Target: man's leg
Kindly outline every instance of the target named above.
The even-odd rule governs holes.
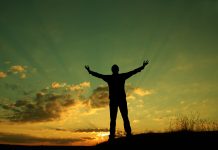
[[[114,139],[115,135],[116,124],[116,120],[118,108],[118,105],[115,103],[111,103],[110,101],[110,131],[109,140],[112,139]]]
[[[125,99],[121,101],[119,105],[119,107],[124,123],[124,128],[126,132],[127,136],[131,136],[131,128],[128,116],[128,112],[126,99]]]

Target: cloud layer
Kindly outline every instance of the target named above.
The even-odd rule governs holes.
[[[70,85],[63,83],[53,82],[50,86],[36,93],[34,98],[28,99],[27,98],[18,100],[13,103],[7,102],[0,104],[1,108],[7,111],[9,115],[5,118],[13,122],[40,122],[51,121],[61,119],[64,113],[71,109],[81,108],[85,108],[89,110],[98,108],[102,108],[108,106],[109,101],[108,96],[109,98],[108,86],[100,86],[94,89],[90,96],[86,96],[84,91],[91,86],[89,82],[83,82],[79,84],[75,85]],[[140,96],[150,95],[151,91],[146,90],[139,88],[135,88],[130,85],[126,86],[127,98],[130,97]]]
[[[84,139],[80,138],[50,138],[36,137],[24,134],[19,134],[5,133],[1,133],[0,131],[0,142],[6,144],[24,144],[26,145],[28,142],[28,145],[32,145],[36,144],[45,145],[49,144],[52,145],[69,145],[75,142],[82,141],[84,141]]]

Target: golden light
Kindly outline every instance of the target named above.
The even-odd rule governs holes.
[[[94,139],[98,142],[97,143],[105,142],[104,141],[108,140],[109,132],[96,132],[96,139]]]
[[[100,132],[96,135],[99,137],[102,137],[109,136],[109,132]]]

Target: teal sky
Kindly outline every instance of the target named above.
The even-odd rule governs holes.
[[[97,87],[107,85],[102,81],[90,76],[83,67],[88,64],[92,70],[105,74],[111,74],[110,68],[114,64],[118,64],[121,72],[126,72],[141,66],[144,60],[150,60],[149,65],[140,73],[127,81],[133,89],[137,88],[148,94],[141,95],[133,90],[134,98],[129,98],[129,114],[132,124],[133,130],[140,132],[147,130],[161,130],[167,127],[167,122],[169,118],[178,114],[198,112],[202,118],[218,121],[218,86],[218,69],[218,1],[214,0],[186,0],[182,1],[166,0],[140,0],[124,1],[102,0],[82,0],[78,1],[68,0],[11,0],[7,1],[1,0],[0,5],[0,93],[1,113],[0,118],[2,126],[11,122],[32,122],[35,129],[35,124],[43,122],[42,128],[50,126],[49,122],[56,120],[55,116],[50,120],[41,120],[23,116],[14,110],[19,109],[22,113],[30,105],[22,104],[18,106],[17,101],[22,100],[36,105],[37,93],[43,92],[44,96],[49,93],[62,96],[68,92],[61,91],[71,85],[80,85],[81,89],[86,88],[85,93],[79,93],[79,97],[71,96],[78,101],[86,101]],[[90,115],[78,115],[82,123],[77,125],[72,118],[59,126],[65,129],[92,128],[84,124],[90,122],[97,128],[108,128],[109,117],[107,105]],[[63,100],[55,99],[59,106],[61,101],[61,112],[65,106]],[[118,118],[118,129],[123,130],[121,118]],[[17,130],[13,132],[26,134],[29,132]],[[55,81],[58,85],[57,89],[51,86]],[[77,105],[69,109],[78,109],[82,106]],[[8,133],[2,129],[0,133]],[[81,85],[85,82],[91,85]],[[99,119],[94,122],[93,118]],[[5,141],[0,139],[1,144]],[[106,122],[101,120],[107,118]],[[38,105],[33,108],[38,109]],[[56,118],[61,119],[61,115]]]

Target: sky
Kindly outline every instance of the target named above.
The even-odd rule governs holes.
[[[104,81],[89,75],[84,66],[89,65],[91,70],[104,74],[111,74],[111,66],[116,63],[120,68],[120,73],[127,72],[141,66],[144,60],[149,60],[149,64],[143,70],[126,81],[126,89],[130,123],[134,134],[151,131],[156,132],[166,131],[169,127],[170,120],[180,115],[196,113],[202,118],[218,122],[218,77],[218,18],[218,0],[185,0],[181,1],[177,0],[130,0],[82,0],[78,1],[66,0],[0,0],[0,144],[48,145],[93,145],[108,139],[109,120],[108,91],[107,85]],[[122,118],[118,111],[117,126],[117,135],[122,136],[124,132]]]

